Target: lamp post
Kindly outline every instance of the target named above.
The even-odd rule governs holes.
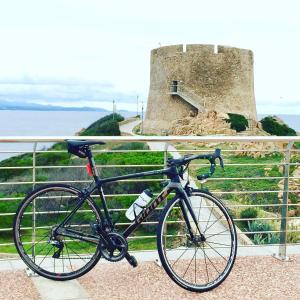
[[[113,100],[113,121],[115,119],[116,107],[115,100]]]
[[[138,111],[138,107],[139,99],[139,95],[137,95],[137,116],[136,114],[137,118],[139,114]]]
[[[143,134],[143,125],[144,113],[144,109],[143,100],[142,102],[142,106],[141,121],[142,121],[141,124],[141,134]]]

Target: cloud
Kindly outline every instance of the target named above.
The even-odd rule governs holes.
[[[119,92],[113,84],[107,82],[83,80],[74,78],[69,79],[37,78],[26,76],[20,78],[0,78],[0,100],[15,102],[27,102],[36,103],[41,102],[45,103],[66,102],[80,102],[84,101],[95,102],[106,102],[114,100],[121,102],[131,103],[135,101],[137,95]]]

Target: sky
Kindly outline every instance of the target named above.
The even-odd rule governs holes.
[[[136,96],[145,103],[147,99],[149,84],[150,50],[165,45],[190,43],[226,45],[254,50],[254,67],[255,91],[258,113],[267,114],[300,114],[300,16],[300,1],[236,0],[217,1],[187,0],[153,0],[149,1],[141,0],[12,0],[6,1],[0,0],[0,101],[11,101],[70,106],[87,106],[111,109],[112,100],[116,100],[118,109],[136,110]]]

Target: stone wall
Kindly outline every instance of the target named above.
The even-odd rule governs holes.
[[[184,88],[197,95],[197,100],[207,111],[212,110],[224,113],[240,113],[251,119],[257,120],[254,92],[253,63],[253,54],[251,50],[240,49],[236,48],[221,46],[215,47],[212,45],[200,45],[176,45],[157,48],[151,51],[151,60],[150,85],[146,115],[144,125],[145,133],[161,133],[170,129],[171,123],[174,119],[178,119],[187,115],[192,111],[197,112],[196,108],[185,101],[177,95],[170,95],[170,86],[173,80],[180,82]]]

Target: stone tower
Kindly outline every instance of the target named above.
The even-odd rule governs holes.
[[[144,132],[161,134],[169,129],[173,120],[181,118],[187,115],[191,112],[197,113],[201,111],[213,110],[224,113],[236,113],[243,114],[247,119],[257,120],[254,90],[253,63],[253,52],[249,50],[230,47],[209,45],[192,44],[187,46],[179,45],[175,45],[162,47],[151,50],[151,62],[150,85],[146,115],[144,125]]]

